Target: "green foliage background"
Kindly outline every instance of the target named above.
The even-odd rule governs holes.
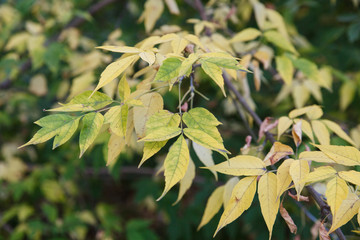
[[[143,1],[114,1],[93,15],[86,10],[99,1],[81,0],[74,1],[52,0],[2,0],[0,4],[0,187],[0,239],[127,239],[131,240],[152,239],[211,239],[220,214],[200,231],[196,231],[208,197],[216,184],[210,173],[205,170],[180,203],[172,207],[178,193],[172,189],[162,201],[155,202],[163,187],[162,177],[153,175],[156,161],[147,162],[144,168],[136,169],[142,151],[126,151],[121,154],[115,166],[110,169],[105,167],[104,157],[106,134],[100,136],[93,148],[80,159],[76,136],[57,150],[52,151],[51,142],[16,150],[17,147],[28,141],[39,128],[32,123],[44,115],[43,109],[49,109],[57,102],[65,102],[75,77],[85,73],[91,74],[93,80],[89,87],[97,82],[99,75],[112,58],[111,53],[104,53],[93,48],[108,42],[131,46],[147,36],[142,25],[136,23],[143,9]],[[341,120],[344,127],[348,130],[355,127],[360,121],[360,109],[358,105],[360,98],[360,13],[357,1],[343,1],[280,0],[264,2],[269,7],[274,8],[304,37],[301,55],[321,65],[328,65],[334,68],[333,92],[322,90],[324,98],[323,105],[327,118]],[[224,124],[220,129],[225,139],[225,145],[232,153],[238,153],[245,140],[239,136],[248,135],[236,115],[224,116],[222,107],[225,101],[218,90],[207,85],[199,87],[212,100],[208,102],[197,98],[196,105],[205,106],[219,118]],[[262,219],[259,207],[252,207],[239,219],[218,234],[216,239],[267,239],[266,226]],[[278,117],[286,114],[294,106],[290,98],[275,107],[266,103],[273,101],[281,85],[270,82],[258,92],[253,91],[253,98],[258,104],[257,112],[262,119],[268,116]],[[177,1],[182,15],[174,16],[165,11],[156,26],[176,24],[192,32],[192,25],[185,23],[186,18],[199,17],[198,13],[185,2]],[[286,207],[298,225],[298,232],[303,239],[311,239],[310,230],[312,224],[295,204]],[[46,47],[32,51],[26,41],[20,38],[15,41],[14,37],[25,33],[43,37]],[[348,82],[353,86],[353,97],[344,112],[340,110],[341,87]],[[69,38],[58,36],[75,17],[87,19],[68,36],[78,35],[76,44]],[[282,219],[278,218],[274,227],[274,239],[289,239],[291,235]],[[256,26],[253,14],[236,23],[228,23],[233,30],[239,31],[245,27]],[[37,91],[40,86],[31,87],[32,78],[40,74],[45,78],[47,87],[44,93]],[[164,97],[166,109],[176,111],[177,97],[168,92]],[[243,1],[219,1],[234,7],[240,14]],[[34,64],[24,72],[20,69],[29,58]],[[317,217],[318,209],[310,202],[307,206]],[[92,68],[76,73],[78,69],[92,63]],[[40,24],[42,29],[39,33],[32,23]],[[345,226],[342,230],[348,234],[352,226]],[[120,29],[121,33],[110,37],[115,29]],[[96,54],[85,64],[86,56]],[[252,206],[260,206],[257,199]],[[222,182],[227,179],[221,175]]]

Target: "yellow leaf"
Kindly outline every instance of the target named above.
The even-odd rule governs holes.
[[[169,10],[172,14],[179,15],[180,13],[179,9],[175,0],[165,0],[165,2],[166,4],[169,9]]]
[[[307,115],[309,119],[313,120],[318,119],[323,115],[323,112],[321,108],[317,105],[313,105],[309,106],[293,110],[289,113],[289,118],[295,118],[304,114],[306,114]]]
[[[112,81],[122,73],[132,64],[139,58],[137,55],[133,55],[121,59],[108,65],[105,70],[101,73],[101,76],[98,84],[93,93],[95,92]]]
[[[295,49],[291,42],[287,39],[283,37],[280,33],[276,31],[270,30],[271,31],[266,31],[264,34],[264,38],[265,36],[266,40],[278,47],[295,54],[298,55],[298,53]]]
[[[183,131],[188,138],[193,141],[205,147],[218,152],[224,155],[224,154],[229,153],[225,148],[223,144],[219,142],[205,132],[199,129],[190,128],[187,128],[183,129]]]
[[[227,161],[221,163],[211,167],[204,167],[204,168],[212,170],[229,175],[238,176],[244,176],[261,175],[265,173],[266,171],[266,167],[263,161],[257,157],[244,155],[241,155],[231,158]]]
[[[360,165],[360,151],[355,148],[350,146],[346,146],[326,145],[319,145],[313,144],[318,148],[330,158],[336,162],[336,163],[348,166],[353,166]]]
[[[143,52],[142,52],[139,54],[140,58],[149,64],[150,67],[155,61],[156,60],[154,52],[150,51],[145,51]]]
[[[177,75],[181,76],[185,75],[187,76],[191,73],[192,69],[192,65],[197,61],[199,55],[192,53],[181,63],[181,66],[179,70],[179,74]]]
[[[309,174],[309,166],[307,161],[305,160],[297,160],[293,162],[290,167],[289,172],[293,180],[295,188],[297,192],[297,197],[299,202],[300,194],[305,184],[304,180],[306,179],[308,174]]]
[[[275,174],[270,172],[268,172],[261,177],[259,181],[258,188],[258,195],[262,214],[265,221],[268,229],[269,231],[269,239],[271,239],[273,226],[276,218],[279,207],[280,200],[277,196],[276,192],[277,186],[277,179]]]
[[[324,100],[322,100],[322,95],[320,87],[318,83],[313,80],[307,80],[303,81],[304,86],[309,90],[312,95],[316,100],[316,101],[320,103]]]
[[[280,136],[291,126],[292,122],[292,120],[287,117],[283,116],[284,117],[280,117],[278,123],[277,127],[278,129],[278,137],[277,137],[279,141]]]
[[[111,165],[114,161],[118,157],[125,145],[125,140],[123,136],[119,136],[115,134],[111,134],[110,137],[108,144],[108,150],[107,161],[106,166],[107,166]]]
[[[180,135],[178,139],[174,143],[171,147],[167,156],[166,156],[164,164],[165,186],[164,190],[161,196],[156,200],[158,201],[177,183],[185,176],[186,171],[188,167],[189,161],[190,156],[188,147],[183,135]]]
[[[337,173],[335,169],[329,166],[324,166],[316,168],[315,167],[314,171],[309,173],[305,181],[306,182],[315,182],[324,180],[331,177],[335,177],[336,173]]]
[[[356,127],[352,129],[351,128],[350,135],[352,139],[353,139],[356,144],[356,146],[359,150],[360,146],[360,124],[358,125],[356,126],[358,127]]]
[[[195,142],[192,142],[193,148],[197,156],[202,163],[207,167],[215,166],[214,165],[214,161],[212,156],[212,152],[211,150],[200,145]],[[214,175],[216,180],[218,179],[217,172],[213,170],[210,170],[213,174]]]
[[[226,95],[224,87],[224,80],[222,76],[222,69],[215,64],[210,62],[205,61],[201,61],[201,67],[208,76],[219,86],[223,93],[226,98]]]
[[[303,119],[294,119],[295,124],[296,124],[300,121],[302,122],[301,124],[301,128],[302,132],[306,134],[310,139],[313,143],[314,141],[314,137],[313,132],[311,126],[309,122]]]
[[[279,167],[277,171],[277,198],[279,198],[282,194],[284,192],[288,189],[292,181],[289,171],[291,164],[295,161],[292,159],[286,159]]]
[[[325,195],[327,199],[327,202],[330,207],[331,211],[334,216],[336,216],[337,211],[342,203],[343,200],[347,198],[349,192],[349,188],[344,180],[338,177],[335,177],[329,181],[326,188],[326,192]]]
[[[291,89],[292,96],[294,100],[294,104],[296,108],[302,108],[310,98],[310,94],[309,90],[305,87],[303,83],[295,82],[294,82]]]
[[[230,41],[231,43],[236,42],[241,42],[250,41],[255,39],[262,34],[261,33],[259,30],[258,30],[254,28],[247,28],[236,34],[232,38]]]
[[[155,25],[156,22],[160,17],[163,11],[164,7],[163,1],[161,0],[147,0],[144,6],[145,6],[145,9],[139,20],[140,22],[144,21],[145,27],[146,32],[148,33],[152,30]]]
[[[205,209],[205,210],[200,223],[197,229],[198,230],[209,222],[215,215],[220,209],[222,205],[223,201],[224,186],[219,186],[221,187],[216,188],[213,192],[208,199]]]
[[[173,205],[174,205],[180,201],[188,189],[190,188],[195,177],[196,172],[195,169],[195,165],[191,158],[189,158],[189,162],[188,167],[186,171],[185,176],[180,180],[180,184],[178,197],[176,201]]]
[[[100,47],[96,47],[96,48],[105,50],[114,52],[125,53],[140,53],[141,51],[141,49],[135,47],[121,46],[98,46]]]
[[[201,48],[206,51],[206,50],[205,46],[201,43],[200,39],[195,35],[192,34],[188,34],[184,36],[185,39],[200,47]]]
[[[162,141],[170,139],[177,136],[182,132],[180,128],[176,127],[161,127],[157,128],[148,133],[145,137],[137,141],[139,142],[146,141],[144,142]]]
[[[108,112],[104,115],[105,118],[104,122],[106,123],[110,123],[110,127],[111,131],[119,136],[126,136],[127,126],[128,111],[128,107],[125,105],[121,106],[115,106],[110,108]]]
[[[149,142],[144,142],[143,156],[138,166],[138,168],[147,160],[155,154],[162,148],[164,147],[167,142],[167,140],[163,141]]]
[[[328,130],[325,125],[325,124],[318,120],[312,120],[311,122],[312,128],[316,137],[321,145],[329,145],[330,143],[330,135]]]
[[[347,82],[343,83],[340,89],[340,109],[344,112],[353,100],[354,99],[357,87],[355,83],[351,81],[345,81]]]
[[[179,37],[175,38],[175,39],[171,41],[171,45],[174,53],[176,54],[180,54],[182,52],[189,42],[185,39],[180,37]]]
[[[333,81],[331,69],[331,68],[326,66],[319,69],[319,81],[320,79],[319,85],[320,85],[325,88],[327,88],[331,93],[332,91],[332,83]]]
[[[239,178],[237,177],[233,177],[229,179],[224,186],[223,200],[222,200],[224,208],[225,209],[229,203],[229,202],[231,198],[232,193],[235,186],[239,181]]]
[[[287,32],[285,23],[283,17],[276,11],[270,8],[266,8],[266,14],[271,23],[275,26],[281,35],[288,40],[289,40],[289,37]]]
[[[145,128],[147,120],[155,113],[163,109],[163,101],[162,96],[158,93],[147,93],[149,94],[145,94],[138,99],[143,102],[145,106],[141,107],[134,107],[134,121],[135,131],[138,137],[141,138],[145,136]]]
[[[355,185],[360,186],[360,172],[352,170],[348,171],[343,171],[339,172],[339,176],[343,179]]]
[[[264,159],[264,164],[267,166],[272,165],[279,161],[281,159],[285,157],[285,156],[292,155],[294,154],[293,150],[290,146],[283,144],[279,142],[275,142],[269,152]]]
[[[245,177],[238,182],[235,186],[232,193],[229,203],[226,207],[222,215],[217,228],[214,234],[214,236],[225,226],[232,222],[240,216],[245,211],[250,207],[254,197],[256,190],[256,181],[257,177]]]
[[[334,231],[338,228],[345,224],[352,219],[354,215],[359,212],[358,211],[360,206],[360,201],[358,196],[354,193],[350,192],[347,197],[342,203],[333,219],[333,223],[329,231],[329,233],[330,233]]]
[[[327,155],[320,151],[303,151],[305,152],[301,152],[299,156],[299,159],[303,160],[319,162],[324,163],[336,163],[336,162],[327,156]]]
[[[328,120],[321,120],[327,127],[341,138],[348,142],[354,146],[356,146],[355,142],[346,134],[338,124],[332,121]]]
[[[253,6],[256,21],[259,28],[262,29],[264,28],[264,26],[266,18],[266,10],[265,6],[261,3],[257,1],[252,1],[251,3]]]
[[[277,56],[275,60],[276,60],[276,69],[279,73],[283,80],[284,80],[285,84],[290,85],[292,84],[294,69],[292,62],[289,58],[286,57],[286,55],[280,55],[282,56]]]

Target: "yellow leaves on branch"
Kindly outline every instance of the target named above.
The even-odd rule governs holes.
[[[334,177],[333,179],[328,182],[326,191],[325,195],[327,199],[327,202],[330,207],[331,211],[334,216],[336,216],[337,211],[342,203],[344,199],[346,199],[348,195],[349,191],[349,188],[344,180],[338,177]]]
[[[308,162],[305,160],[295,160],[291,165],[289,171],[290,174],[293,180],[295,188],[297,192],[297,197],[299,201],[300,195],[300,194],[305,185],[305,180],[310,171]]]
[[[360,165],[360,152],[356,148],[349,146],[345,146],[325,145],[318,145],[314,144],[314,146],[315,146],[321,150],[324,154],[335,162],[335,163],[340,164],[347,166],[353,166]]]

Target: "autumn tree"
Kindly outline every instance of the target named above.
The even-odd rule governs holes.
[[[48,6],[58,23],[64,22],[64,30],[53,38],[46,40],[45,33],[50,20],[44,23],[26,22],[26,30],[11,36],[12,29],[20,23],[12,18],[19,13],[10,5],[1,5],[0,12],[4,13],[1,23],[9,31],[4,49],[9,52],[5,59],[13,59],[12,50],[20,55],[25,52],[30,56],[20,70],[9,72],[2,86],[9,85],[31,66],[33,72],[41,72],[31,78],[29,91],[38,96],[45,96],[46,70],[55,76],[71,77],[71,83],[63,84],[56,90],[58,99],[66,99],[63,103],[53,104],[35,123],[39,127],[28,142],[19,147],[23,152],[32,145],[46,142],[53,138],[52,149],[60,149],[48,156],[57,155],[63,145],[72,150],[67,158],[77,162],[72,137],[78,132],[79,158],[85,156],[98,145],[103,145],[100,165],[106,165],[111,171],[121,164],[125,152],[129,167],[136,165],[139,169],[127,168],[128,172],[141,174],[144,166],[155,166],[145,168],[151,174],[164,175],[163,191],[154,198],[146,196],[148,208],[160,203],[169,208],[172,203],[165,199],[173,192],[179,191],[173,204],[181,205],[183,201],[194,201],[193,184],[200,181],[200,186],[212,189],[201,206],[202,218],[197,224],[198,232],[220,212],[216,227],[206,228],[212,231],[214,237],[222,233],[229,223],[242,220],[247,211],[258,211],[263,216],[254,222],[263,221],[268,231],[267,238],[285,238],[283,233],[274,228],[275,221],[284,226],[296,237],[300,223],[300,216],[305,215],[313,236],[322,239],[346,239],[341,227],[353,221],[352,233],[347,230],[346,235],[359,234],[360,212],[359,196],[360,174],[357,170],[360,163],[360,131],[357,119],[349,136],[346,123],[347,111],[354,100],[358,83],[353,80],[354,74],[345,72],[311,56],[308,52],[311,45],[297,30],[295,24],[281,15],[275,5],[254,0],[236,2],[208,1],[205,6],[200,0],[177,3],[173,0],[146,0],[138,20],[145,28],[144,39],[131,45],[119,40],[122,31],[114,29],[101,46],[95,46],[91,39],[81,35],[76,27],[92,14],[114,1],[102,1],[91,7],[89,11],[70,21],[75,12],[64,13]],[[97,238],[118,237],[121,231],[116,225],[120,221],[107,204],[97,204],[96,217],[89,211],[79,211],[74,219],[81,220],[76,229],[62,231],[63,236],[69,235],[76,239],[84,239],[91,234],[83,224],[93,225],[100,220],[104,230],[98,232]],[[8,173],[1,176],[7,182],[15,182],[22,178],[22,172],[29,170],[36,180],[45,174],[44,170],[36,177],[36,168],[19,160],[14,166],[15,150],[7,150],[8,162],[2,166]],[[51,179],[40,186],[48,202],[65,203],[68,195],[72,196],[71,182],[66,180],[62,185]],[[126,224],[126,236],[130,239],[157,238],[146,221],[140,220]],[[36,237],[56,236],[57,227],[48,233],[43,233],[34,222],[19,224],[15,230],[9,229],[8,235]],[[17,216],[20,223],[34,215],[34,208],[21,203],[4,214],[3,224]],[[71,220],[64,220],[68,225],[58,222],[58,209],[49,203],[45,203],[41,206],[48,221],[61,228],[69,228]],[[343,115],[342,120],[323,110],[326,101],[334,101],[334,93],[339,101],[338,106]],[[165,18],[185,20],[189,26],[162,24]],[[72,2],[53,1],[60,6],[71,8]],[[39,18],[48,10],[38,2]],[[128,3],[128,9],[135,9],[135,3]],[[302,236],[311,236],[309,227]],[[354,42],[353,30],[349,30],[348,34]],[[72,206],[65,206],[62,211],[71,211]],[[79,48],[88,49],[89,53],[83,54]],[[18,179],[11,176],[10,171],[19,175]],[[33,183],[21,190],[21,196]],[[138,229],[147,229],[137,237]],[[352,116],[360,117],[358,108]],[[138,190],[147,186],[142,181]],[[98,77],[95,72],[99,67],[101,72]],[[181,14],[191,7],[190,13]],[[332,86],[339,86],[341,82],[340,91]],[[357,222],[351,219],[357,214]]]

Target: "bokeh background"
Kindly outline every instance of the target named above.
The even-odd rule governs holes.
[[[208,171],[197,169],[199,176],[181,202],[173,206],[177,196],[176,188],[160,201],[155,201],[163,189],[163,177],[155,175],[158,162],[164,159],[165,151],[139,169],[137,165],[141,158],[141,149],[134,147],[122,152],[115,165],[110,168],[105,167],[106,142],[109,136],[106,132],[100,135],[91,149],[79,160],[78,133],[67,143],[53,151],[51,142],[27,147],[18,151],[17,147],[28,141],[39,128],[33,122],[48,114],[44,110],[49,108],[95,86],[101,72],[117,56],[94,48],[101,45],[123,45],[132,46],[149,35],[138,20],[144,8],[144,1],[136,0],[0,0],[0,239],[127,239],[131,240],[180,239],[211,239],[221,214],[199,231],[196,230],[201,218],[208,197],[218,183]],[[303,57],[310,59],[321,66],[331,66],[332,91],[322,89],[325,118],[336,120],[360,144],[360,18],[359,1],[355,0],[277,0],[273,1],[262,1],[267,7],[275,9],[281,13],[293,34],[297,35],[296,46]],[[198,99],[195,104],[209,108],[224,124],[220,129],[225,140],[225,146],[235,155],[244,144],[244,138],[247,134],[237,115],[230,111],[225,114],[223,110],[228,104],[218,91],[210,86],[202,86],[202,91],[212,100],[208,102]],[[252,207],[239,219],[220,232],[215,239],[266,239],[269,234],[261,215],[258,202],[256,198]],[[257,112],[263,119],[268,116],[277,117],[285,115],[295,106],[290,97],[276,106],[271,105],[282,85],[270,81],[258,92],[253,91],[252,97],[257,104]],[[247,0],[231,1],[212,1],[214,15],[235,10],[237,17],[227,23],[235,33],[246,27],[256,27],[256,22]],[[193,25],[186,22],[187,18],[199,18],[199,13],[186,2],[178,0],[181,15],[173,15],[166,9],[155,26],[177,25],[186,30],[193,32]],[[295,204],[286,207],[298,225],[298,235],[303,239],[311,239],[313,224]],[[292,237],[283,220],[278,217],[274,227],[273,239],[288,239]],[[165,108],[175,112],[177,102],[177,96],[165,92]],[[305,204],[316,217],[319,213],[314,203]],[[342,229],[348,235],[354,227],[351,222]],[[103,90],[110,95],[114,95],[113,86]],[[335,138],[334,143],[343,144],[342,140]],[[312,97],[307,104],[316,103]],[[215,159],[218,163],[222,159],[216,155]],[[225,181],[227,177],[221,176],[220,181]],[[272,75],[264,75],[270,79]]]

